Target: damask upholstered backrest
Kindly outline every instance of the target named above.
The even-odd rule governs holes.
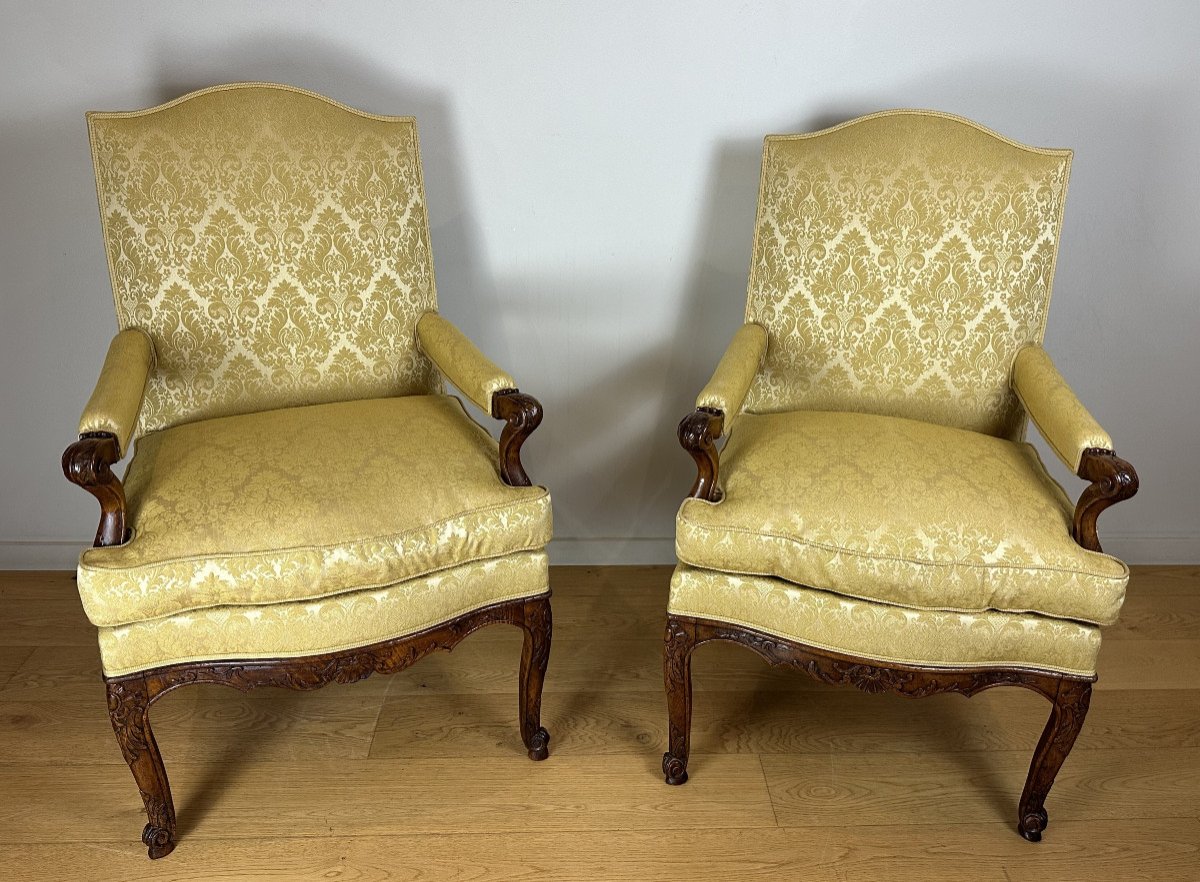
[[[1009,387],[1010,368],[1020,346],[1043,338],[1072,153],[1020,145],[964,119],[925,111],[894,111],[865,117],[816,134],[768,137],[765,146],[746,318],[768,328],[767,360],[747,398],[748,411],[849,410],[901,416],[1016,438],[1024,431],[1024,412]]]
[[[143,328],[153,340],[156,362],[140,417],[138,434],[187,421],[265,409],[345,399],[430,392],[438,388],[436,374],[415,343],[415,326],[422,313],[437,307],[417,135],[413,119],[368,115],[296,88],[262,84],[241,84],[207,89],[142,112],[88,114],[101,215],[119,326]]]

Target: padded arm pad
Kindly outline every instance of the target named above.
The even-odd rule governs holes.
[[[154,363],[154,351],[151,338],[139,328],[129,328],[117,334],[112,340],[97,383],[80,419],[79,434],[105,432],[116,436],[120,457],[125,455],[136,426],[150,372]]]
[[[760,325],[748,322],[738,329],[711,378],[696,400],[696,407],[720,410],[724,415],[724,432],[728,432],[731,424],[741,409],[751,385],[761,366],[767,351],[768,339],[766,330]]]
[[[417,324],[417,335],[421,349],[429,357],[448,380],[473,402],[489,414],[494,415],[492,398],[495,393],[507,389],[516,389],[517,385],[514,379],[495,365],[458,329],[450,322],[436,313],[426,312]]]
[[[1078,474],[1083,451],[1094,448],[1112,451],[1113,446],[1111,438],[1083,406],[1042,347],[1037,345],[1027,345],[1019,351],[1014,362],[1011,384],[1040,433],[1063,463]]]

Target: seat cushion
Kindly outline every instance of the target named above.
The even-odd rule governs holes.
[[[680,565],[672,577],[669,611],[673,614],[734,624],[818,648],[883,662],[932,667],[1017,667],[1093,677],[1102,640],[1098,626],[1033,614],[987,611],[975,613],[915,609],[847,597],[770,577],[734,575]]]
[[[677,554],[682,563],[723,572],[769,576],[851,597],[929,610],[1029,612],[1099,624],[1114,622],[1123,599],[1129,570],[1112,556],[1081,549],[1069,536],[1073,505],[1047,473],[1032,446],[968,431],[894,417],[853,413],[799,412],[742,415],[722,452],[720,475],[725,494],[720,502],[686,499],[677,518]]]
[[[77,584],[89,619],[99,626],[114,626],[212,607],[310,600],[353,590],[390,585],[458,565],[544,547],[551,534],[550,499],[544,487],[508,487],[499,479],[497,443],[467,415],[457,398],[435,395],[351,401],[247,414],[185,424],[149,434],[139,440],[125,480],[132,537],[125,545],[85,550],[80,559]]]
[[[549,590],[546,552],[536,550],[460,565],[388,586],[352,591],[312,601],[291,601],[261,606],[245,605],[218,606],[99,630],[99,643],[105,676],[114,677],[169,664],[211,660],[283,658],[339,651],[414,634],[486,606],[506,601],[545,595]]]

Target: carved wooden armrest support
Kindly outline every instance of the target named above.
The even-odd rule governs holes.
[[[86,433],[65,450],[62,459],[63,471],[68,480],[80,486],[97,498],[101,507],[101,516],[94,542],[95,547],[118,545],[126,540],[126,501],[122,482],[109,468],[121,458],[117,438],[109,432]]]
[[[495,392],[492,397],[492,416],[506,421],[499,443],[499,456],[501,479],[510,486],[532,486],[531,481],[524,470],[520,457],[520,451],[524,442],[540,424],[543,414],[541,404],[533,397],[512,388]]]
[[[692,498],[697,498],[715,502],[720,500],[722,494],[717,485],[719,470],[719,458],[715,443],[723,431],[724,415],[720,410],[702,407],[684,417],[678,428],[679,441],[696,463],[699,472],[688,496]]]
[[[1108,450],[1090,447],[1082,453],[1078,473],[1080,477],[1093,483],[1081,494],[1074,513],[1072,529],[1072,536],[1079,545],[1088,550],[1102,551],[1097,532],[1097,520],[1100,514],[1111,505],[1129,498],[1138,493],[1139,479],[1132,465]]]

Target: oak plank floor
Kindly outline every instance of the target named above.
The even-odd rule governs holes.
[[[397,675],[307,694],[263,689],[246,695],[214,686],[179,690],[154,706],[155,729],[174,787],[182,840],[174,855],[151,864],[136,838],[144,821],[137,793],[108,726],[93,630],[82,613],[70,572],[0,572],[0,880],[240,879],[472,880],[885,879],[1079,880],[1200,878],[1200,567],[1136,567],[1120,623],[1105,632],[1100,679],[1084,731],[1048,802],[1052,822],[1041,844],[1027,844],[1012,831],[1017,796],[1049,706],[1034,694],[1008,689],[915,701],[830,688],[790,671],[772,670],[740,646],[706,646],[696,654],[692,780],[682,789],[663,785],[657,769],[666,738],[660,651],[668,567],[555,567],[555,638],[542,717],[552,734],[550,761],[536,765],[525,759],[517,737],[515,683],[521,636],[515,628],[491,627]]]

